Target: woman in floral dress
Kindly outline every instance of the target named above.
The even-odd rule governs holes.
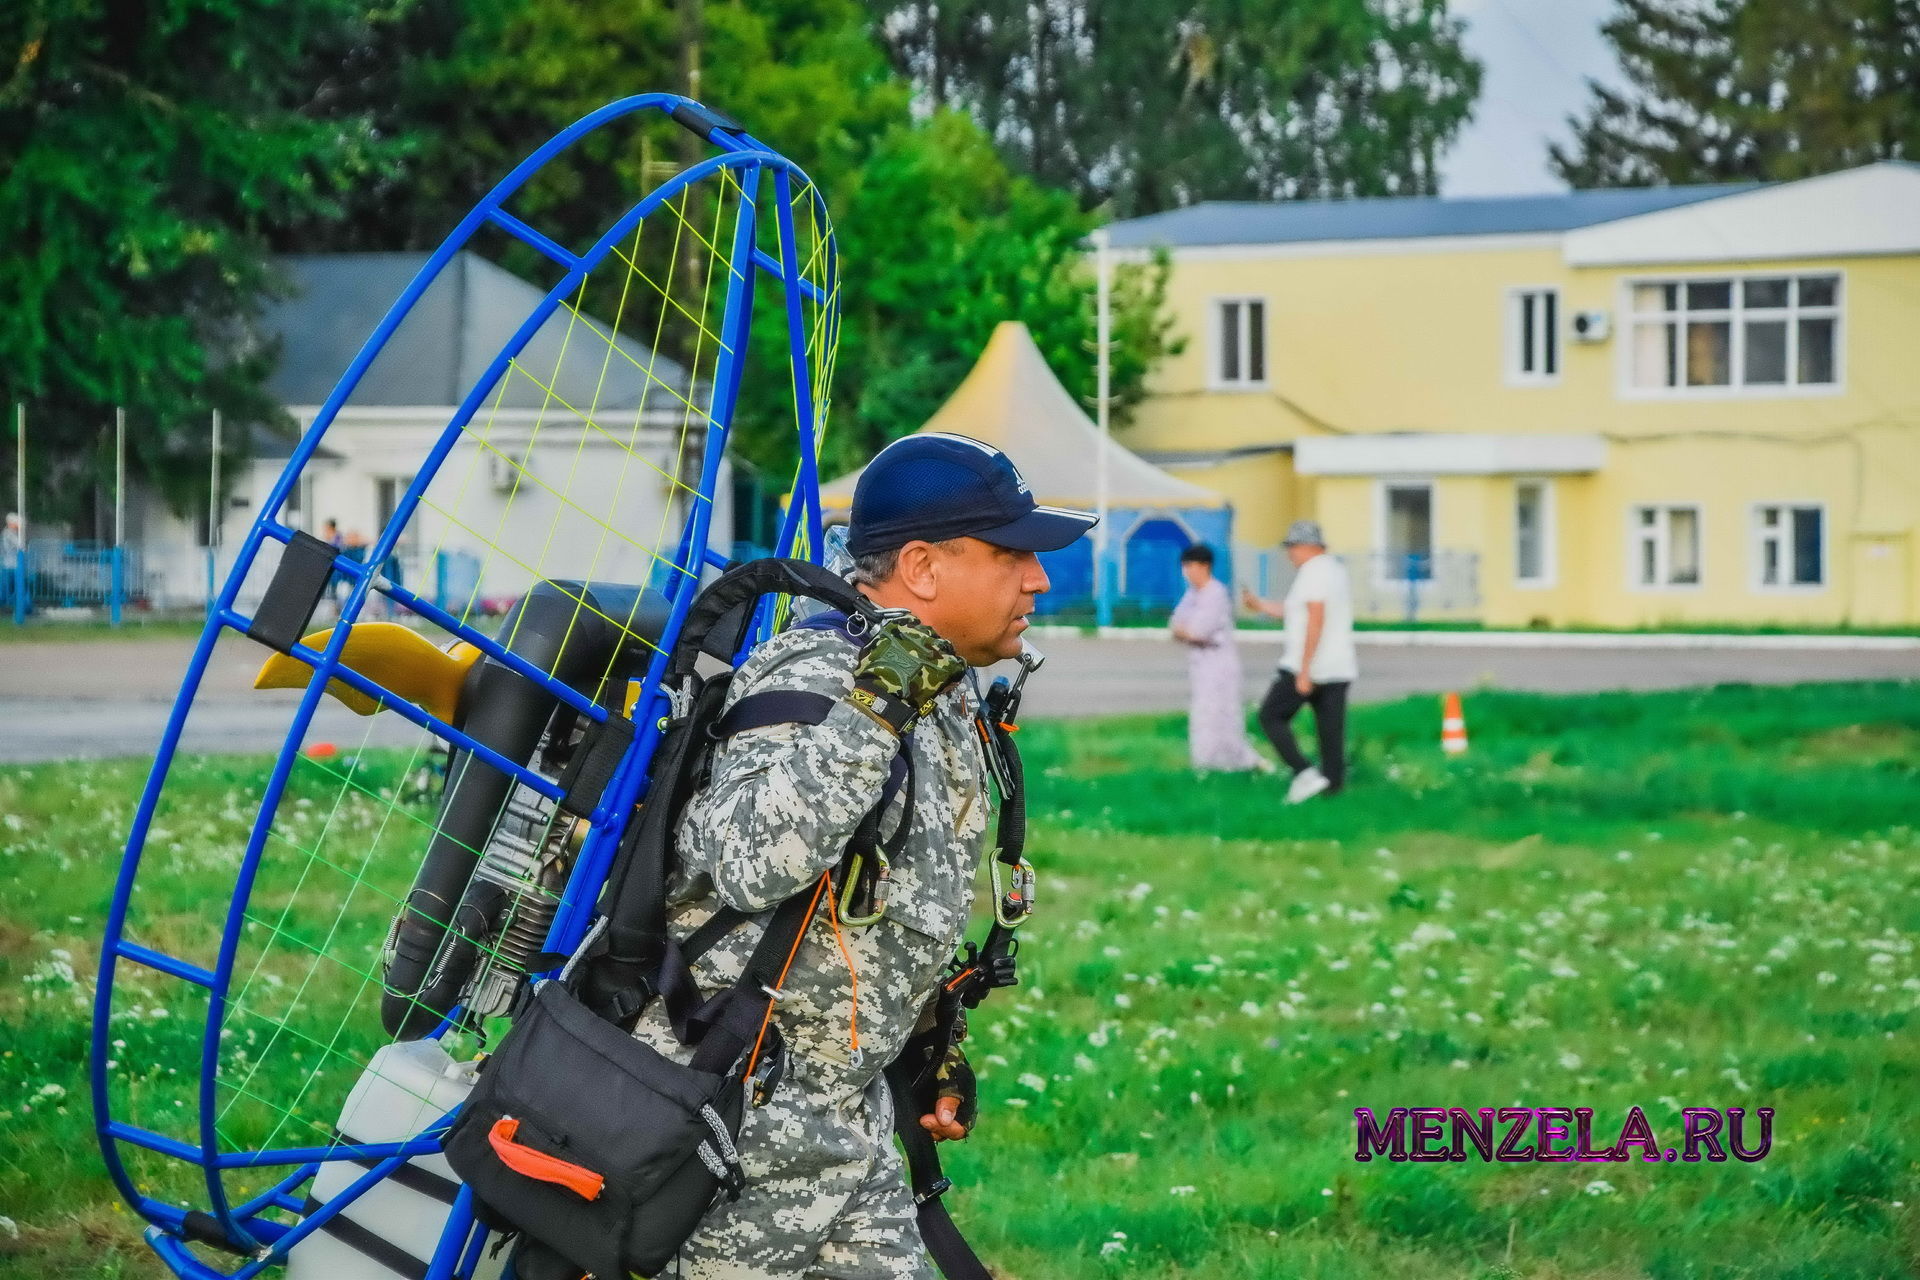
[[[1181,568],[1188,587],[1170,619],[1173,639],[1188,647],[1191,694],[1189,732],[1191,765],[1197,771],[1272,771],[1273,765],[1253,749],[1247,737],[1241,683],[1241,663],[1235,641],[1231,597],[1225,585],[1213,576],[1214,553],[1207,546],[1197,543],[1181,552]]]

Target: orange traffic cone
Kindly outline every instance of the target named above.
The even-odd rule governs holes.
[[[1461,700],[1458,692],[1449,692],[1444,696],[1441,738],[1441,749],[1448,754],[1464,754],[1468,748],[1468,739]]]

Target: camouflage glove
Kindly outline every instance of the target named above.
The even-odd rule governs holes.
[[[889,611],[883,622],[871,629],[854,668],[854,686],[846,700],[899,735],[930,709],[938,696],[964,676],[966,665],[949,643],[926,625],[904,611]]]
[[[976,1077],[963,1050],[957,1042],[948,1047],[934,1074],[934,1099],[950,1098],[958,1100],[959,1104],[954,1119],[970,1134],[977,1120],[978,1104]]]

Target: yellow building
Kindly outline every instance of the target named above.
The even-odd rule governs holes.
[[[1368,585],[1446,605],[1449,574],[1474,579],[1452,611],[1494,625],[1652,625],[1682,623],[1911,625],[1920,619],[1920,165],[1885,163],[1794,183],[1588,192],[1534,197],[1202,205],[1114,224],[1110,239],[1123,260],[1163,244],[1173,256],[1170,298],[1188,347],[1163,365],[1124,440],[1133,450],[1231,498],[1242,544],[1272,547],[1293,517],[1319,519],[1335,551],[1362,557]]]

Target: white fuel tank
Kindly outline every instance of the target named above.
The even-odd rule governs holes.
[[[460,1184],[443,1155],[414,1157],[294,1247],[288,1256],[287,1280],[396,1280],[423,1275],[436,1250]],[[454,1061],[434,1039],[390,1044],[377,1052],[349,1096],[337,1126],[343,1140],[356,1143],[392,1142],[410,1138],[465,1099],[473,1086],[475,1063]],[[308,1211],[345,1190],[375,1164],[342,1160],[322,1165],[309,1190]],[[504,1270],[507,1257],[489,1258],[490,1240],[474,1273],[475,1280],[495,1280]]]

